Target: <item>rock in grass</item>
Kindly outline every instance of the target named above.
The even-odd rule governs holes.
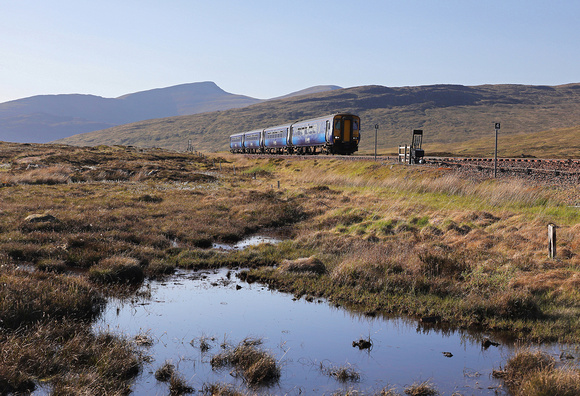
[[[318,259],[313,256],[306,258],[301,258],[294,260],[285,260],[278,266],[278,270],[283,272],[306,273],[323,274],[326,272],[326,268],[322,262]]]
[[[24,219],[24,221],[30,223],[51,222],[56,222],[57,218],[49,214],[31,214]]]

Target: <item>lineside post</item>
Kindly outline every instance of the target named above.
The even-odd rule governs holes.
[[[377,159],[377,144],[378,134],[379,124],[375,124],[375,143],[374,158],[375,162]]]
[[[548,227],[549,248],[549,258],[554,259],[556,256],[556,225],[552,224],[549,224]]]
[[[499,122],[495,122],[495,145],[494,164],[494,178],[498,177],[497,176],[497,160],[498,142],[498,133],[500,128],[500,124]]]

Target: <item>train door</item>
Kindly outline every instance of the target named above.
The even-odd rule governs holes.
[[[339,116],[335,118],[334,129],[334,139],[335,143],[350,143],[353,137],[353,122],[352,117]]]
[[[343,142],[347,143],[351,141],[352,133],[352,120],[349,118],[343,118]]]

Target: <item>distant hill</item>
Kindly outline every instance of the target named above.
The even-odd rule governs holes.
[[[227,93],[212,82],[200,82],[150,90],[130,94],[115,98],[107,98],[91,95],[70,94],[56,95],[40,95],[8,102],[0,103],[0,140],[15,142],[30,142],[41,143],[56,140],[70,136],[143,120],[218,111],[248,106],[263,101],[251,97]],[[293,96],[339,88],[332,86],[318,86],[294,93],[286,96]]]
[[[228,146],[228,136],[235,132],[276,125],[338,112],[352,112],[361,116],[362,131],[361,152],[371,152],[374,147],[375,124],[379,124],[378,137],[379,150],[391,152],[400,144],[410,143],[411,130],[416,127],[424,130],[424,147],[428,156],[430,144],[437,145],[439,151],[453,152],[457,144],[494,135],[493,122],[501,122],[501,136],[524,134],[580,125],[580,83],[556,86],[500,85],[466,86],[456,85],[440,85],[392,88],[381,86],[366,86],[334,90],[258,103],[247,107],[217,112],[144,121],[120,126],[64,139],[58,142],[77,145],[116,144],[155,147],[184,150],[190,138],[196,150],[213,151],[226,150]],[[521,154],[519,147],[517,155]]]

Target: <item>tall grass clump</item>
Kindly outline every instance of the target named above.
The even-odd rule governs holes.
[[[244,340],[238,345],[222,353],[215,355],[211,358],[211,364],[213,369],[218,369],[227,366],[232,366],[236,371],[250,385],[266,385],[277,381],[280,377],[280,368],[272,355],[265,351],[258,348],[257,343],[250,340]]]
[[[43,167],[31,170],[21,173],[9,176],[3,175],[2,181],[5,183],[24,184],[46,184],[51,185],[68,183],[71,177],[72,171],[70,167],[61,165],[55,165],[53,166]]]
[[[428,380],[423,382],[416,383],[404,389],[404,394],[411,396],[436,396],[440,394]]]
[[[555,365],[555,360],[544,352],[537,350],[525,349],[515,353],[507,362],[503,370],[494,370],[493,375],[494,377],[503,379],[510,391],[514,393],[518,393],[521,388],[522,383],[533,377],[537,377],[538,373],[550,373],[554,371]]]
[[[542,370],[525,378],[522,382],[519,388],[514,394],[518,396],[546,396],[550,395],[567,396],[575,396],[580,395],[580,373],[578,369],[564,368],[565,369],[548,370]]]
[[[320,370],[327,375],[334,378],[340,382],[344,383],[347,382],[358,382],[360,379],[360,373],[354,369],[351,365],[347,364],[340,366],[336,366],[332,365],[328,367],[324,366],[321,362],[320,366]]]
[[[98,291],[85,280],[79,277],[49,273],[12,270],[0,265],[0,277],[2,284],[0,288],[0,322],[3,328],[15,329],[19,327],[38,322],[47,318],[66,318],[89,319],[95,316],[101,309],[104,303],[104,299]]]
[[[135,352],[133,344],[121,337],[108,334],[93,334],[85,322],[63,320],[57,321],[46,321],[15,332],[5,332],[0,334],[0,384],[2,393],[34,390],[39,379],[52,385],[54,394],[120,394],[126,392],[131,382],[141,370],[143,361],[141,355]]]
[[[96,265],[90,268],[89,273],[89,278],[95,282],[107,284],[119,283],[136,284],[144,280],[144,273],[137,259],[121,256],[114,256],[102,260]]]

